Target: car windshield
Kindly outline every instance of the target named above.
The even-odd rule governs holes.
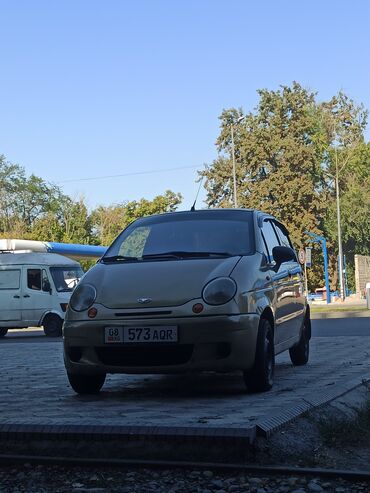
[[[114,242],[103,257],[101,262],[108,262],[154,260],[161,259],[165,260],[191,258],[209,258],[242,255],[248,255],[252,253],[254,248],[252,214],[246,211],[225,212],[221,211],[217,213],[203,212],[171,214],[160,216],[154,216],[137,221],[127,228]]]
[[[56,290],[59,292],[71,292],[77,284],[82,276],[83,275],[83,271],[81,267],[51,267],[50,270]]]

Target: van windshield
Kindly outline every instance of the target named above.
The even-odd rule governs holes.
[[[71,292],[77,284],[83,275],[83,271],[81,267],[51,267],[50,270],[56,290],[59,292]]]
[[[154,216],[137,221],[131,225],[119,236],[108,250],[101,260],[103,262],[127,261],[164,260],[194,258],[219,257],[242,255],[250,255],[254,249],[254,241],[252,215],[246,212],[239,214],[225,213],[214,213],[208,212],[184,213]]]

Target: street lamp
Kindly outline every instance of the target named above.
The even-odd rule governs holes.
[[[336,199],[337,227],[338,241],[338,259],[339,281],[339,285],[340,297],[343,302],[346,295],[345,293],[344,272],[343,252],[341,232],[341,221],[340,206],[339,183],[339,172],[342,170],[338,170],[338,162],[337,149],[335,149],[335,176],[325,171],[325,174],[329,176],[335,183]]]
[[[231,152],[232,156],[233,172],[233,196],[234,208],[237,208],[237,195],[236,174],[235,156],[234,135],[234,123],[230,123],[231,131]],[[239,124],[241,121],[245,119],[245,115],[240,117],[239,117],[235,124]]]
[[[346,295],[345,291],[344,276],[343,253],[341,231],[341,224],[340,209],[339,186],[339,178],[338,163],[338,159],[337,150],[335,150],[336,170],[335,178],[336,194],[337,218],[338,243],[339,268],[340,293],[340,297],[343,302]]]

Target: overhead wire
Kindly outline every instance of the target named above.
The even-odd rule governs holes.
[[[182,166],[170,168],[166,168],[154,170],[141,171],[110,175],[105,175],[92,177],[76,178],[61,180],[54,182],[57,184],[73,182],[87,181],[107,179],[114,178],[131,176],[151,174],[167,172],[182,170],[187,169],[196,169],[200,167],[193,165],[191,166]]]

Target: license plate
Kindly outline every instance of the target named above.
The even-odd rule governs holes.
[[[105,343],[173,343],[178,341],[177,326],[140,326],[135,327],[105,327]]]

